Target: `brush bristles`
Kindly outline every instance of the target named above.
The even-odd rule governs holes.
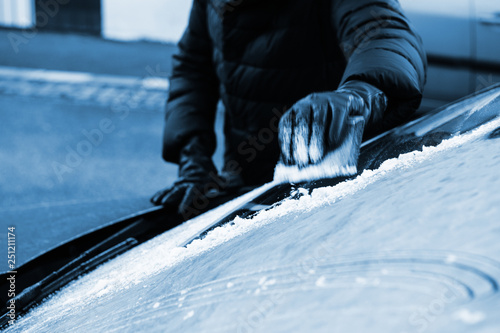
[[[329,153],[318,163],[309,165],[305,167],[300,167],[296,165],[288,166],[279,162],[275,169],[274,177],[274,181],[282,183],[285,182],[302,182],[328,178],[351,176],[357,174],[357,164],[364,126],[364,119],[361,117],[350,117],[348,125],[349,127],[345,138],[340,147]]]

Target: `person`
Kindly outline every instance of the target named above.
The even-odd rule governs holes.
[[[200,213],[206,205],[206,199],[218,191],[263,184],[272,180],[274,168],[280,157],[287,164],[302,166],[320,161],[328,151],[337,147],[347,116],[356,115],[365,118],[364,138],[368,138],[408,120],[420,104],[426,77],[426,59],[421,40],[404,14],[398,0],[194,0],[188,25],[178,45],[178,51],[174,56],[163,138],[163,159],[179,164],[179,179],[174,185],[155,194],[151,200],[154,204],[175,206],[186,219]],[[225,108],[224,123],[225,146],[224,165],[219,175],[212,161],[215,145],[214,121],[219,98]]]

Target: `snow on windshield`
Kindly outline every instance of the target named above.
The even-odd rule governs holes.
[[[251,193],[210,215],[204,215],[156,238],[115,259],[76,281],[22,318],[5,332],[34,332],[199,331],[221,332],[286,331],[396,331],[416,332],[425,327],[425,331],[438,332],[452,325],[454,332],[466,332],[469,326],[488,323],[499,324],[495,311],[500,305],[495,299],[486,305],[467,303],[472,299],[495,292],[489,281],[471,271],[460,270],[465,265],[474,265],[495,277],[497,264],[482,257],[500,257],[498,218],[500,214],[499,139],[482,140],[500,125],[498,118],[469,133],[453,137],[434,147],[429,147],[388,160],[375,170],[367,170],[353,180],[331,187],[319,188],[297,200],[288,200],[271,210],[263,211],[252,219],[236,218],[233,224],[214,229],[204,239],[195,241],[186,248],[178,246],[196,231],[258,193]],[[429,311],[425,317],[421,310]]]

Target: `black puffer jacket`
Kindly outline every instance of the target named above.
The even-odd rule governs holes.
[[[240,172],[245,182],[250,185],[270,181],[279,155],[276,125],[281,114],[298,100],[313,92],[332,91],[347,80],[361,80],[370,83],[384,91],[390,101],[383,122],[365,130],[370,136],[405,121],[419,106],[425,81],[426,61],[421,41],[405,17],[397,0],[194,0],[188,27],[179,43],[179,51],[174,57],[174,65],[166,111],[163,153],[164,160],[177,163],[180,149],[188,138],[198,133],[206,135],[206,146],[213,150],[215,146],[214,121],[217,102],[220,97],[225,107],[226,169]]]

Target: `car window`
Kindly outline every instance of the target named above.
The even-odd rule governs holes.
[[[456,62],[472,61],[474,55],[472,21],[470,0],[449,0],[443,1],[423,0],[419,1],[411,0],[400,0],[401,4],[406,14],[422,38],[428,57],[429,65],[422,109],[430,110],[467,95],[473,90],[474,72],[469,68],[461,66],[456,66]]]

